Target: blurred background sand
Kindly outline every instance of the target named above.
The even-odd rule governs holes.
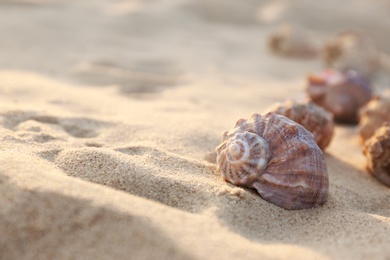
[[[215,172],[215,147],[219,144],[222,132],[232,128],[239,117],[248,118],[252,112],[261,113],[271,105],[289,98],[304,98],[305,75],[321,70],[324,66],[320,58],[306,59],[289,59],[273,55],[267,48],[267,37],[278,25],[287,23],[302,28],[318,46],[343,29],[358,29],[373,38],[385,60],[390,51],[390,1],[271,1],[169,0],[120,1],[0,0],[0,259],[67,259],[71,258],[176,259],[389,259],[390,191],[366,173],[356,128],[352,126],[337,126],[335,138],[325,154],[330,178],[330,192],[328,202],[322,207],[309,210],[287,211],[263,200],[254,192],[225,183]],[[385,66],[378,74],[375,83],[380,89],[388,87],[388,70]]]

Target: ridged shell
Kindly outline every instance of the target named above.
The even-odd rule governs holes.
[[[326,43],[323,49],[323,56],[326,66],[343,71],[351,70],[355,70],[364,75],[369,76],[375,72],[380,68],[380,53],[372,39],[364,34],[356,31],[348,30],[340,33],[335,36]]]
[[[332,140],[334,129],[333,115],[328,112],[327,111],[311,102],[301,102],[289,100],[282,104],[278,104],[269,110],[276,113],[287,117],[301,125],[314,135],[315,140],[319,147],[323,150],[329,145],[331,140]]]
[[[372,98],[367,105],[360,109],[360,113],[359,130],[361,138],[363,143],[374,134],[377,129],[385,122],[390,122],[390,90],[387,90],[379,95]]]
[[[218,166],[217,170],[225,180],[238,185],[256,189],[262,198],[268,201],[286,209],[301,209],[315,207],[322,204],[326,201],[329,184],[327,170],[323,153],[316,143],[312,134],[300,125],[286,117],[270,112],[263,116],[259,114],[253,114],[248,120],[240,119],[232,130],[224,133],[222,142],[216,149]],[[247,142],[246,145],[237,145],[241,142]]]
[[[364,149],[364,153],[367,158],[367,168],[370,173],[382,183],[389,187],[390,187],[390,123],[386,122],[383,126],[379,128],[371,138],[366,141]]]
[[[339,122],[357,124],[359,118],[358,114],[360,108],[366,104],[371,99],[372,91],[369,81],[362,75],[354,71],[350,71],[343,73],[334,70],[328,69],[319,74],[313,75],[309,75],[307,79],[308,81],[306,90],[311,100],[315,103],[333,114],[335,120]]]
[[[300,58],[307,58],[315,56],[318,53],[317,48],[314,44],[305,33],[301,30],[290,25],[283,25],[277,28],[269,35],[268,43],[270,50],[279,55],[284,56]]]
[[[236,185],[251,185],[257,178],[257,172],[263,170],[267,165],[269,158],[269,150],[268,143],[262,138],[254,133],[246,132],[237,132],[226,141],[226,149],[222,150],[219,159],[220,171],[225,180],[226,178],[232,183]]]

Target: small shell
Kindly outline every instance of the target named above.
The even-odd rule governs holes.
[[[286,117],[271,112],[263,116],[254,113],[248,120],[240,119],[232,130],[224,133],[222,143],[216,148],[218,165],[217,170],[225,180],[234,184],[256,189],[262,198],[281,207],[288,209],[301,209],[315,207],[322,204],[326,201],[329,184],[327,170],[323,153],[317,145],[312,134],[303,127]]]
[[[331,67],[342,71],[355,70],[364,75],[369,76],[375,72],[380,68],[380,53],[371,38],[364,34],[349,30],[350,31],[345,31],[338,34],[326,43],[323,49],[323,55],[324,61],[327,67]]]
[[[292,57],[303,58],[307,58],[315,56],[317,53],[317,49],[313,42],[309,38],[305,33],[300,30],[289,25],[284,25],[277,28],[270,34],[268,43],[270,50],[279,55]]]
[[[287,117],[301,125],[314,135],[317,145],[323,150],[329,145],[331,140],[333,136],[334,128],[333,115],[327,112],[327,111],[311,102],[300,102],[289,100],[283,104],[279,104],[270,110],[276,113]]]
[[[324,108],[333,114],[335,120],[339,122],[356,124],[358,121],[358,110],[369,101],[372,95],[372,90],[368,80],[360,74],[354,71],[349,71],[344,73],[334,70],[328,69],[316,75],[309,75],[307,79],[308,83],[306,90],[311,100],[318,105]]]
[[[367,158],[367,168],[370,173],[381,182],[390,188],[390,123],[388,122],[383,124],[383,126],[379,128],[371,138],[366,141],[364,149],[364,153]]]
[[[386,90],[380,95],[373,97],[366,106],[362,107],[360,111],[359,131],[360,133],[361,139],[363,143],[374,134],[377,129],[385,122],[390,121],[390,90]]]

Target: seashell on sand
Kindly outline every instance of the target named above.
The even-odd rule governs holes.
[[[382,183],[389,187],[390,187],[390,123],[386,122],[378,129],[372,137],[365,142],[364,149],[364,153],[367,158],[367,170],[377,179]]]
[[[297,28],[290,25],[283,25],[276,28],[270,35],[268,41],[268,46],[272,52],[278,55],[290,57],[303,58],[308,58],[316,56],[318,52],[317,48],[314,44],[305,33],[301,30]]]
[[[278,104],[269,110],[276,113],[287,117],[301,125],[314,135],[315,140],[318,146],[323,150],[329,145],[332,139],[334,131],[334,126],[333,115],[317,105],[311,102],[301,102],[289,100],[282,104]]]
[[[360,110],[359,131],[361,139],[363,143],[374,134],[377,129],[385,122],[390,122],[390,90],[384,90],[381,94],[374,97],[363,107]]]
[[[344,73],[331,69],[328,69],[318,74],[312,74],[307,77],[307,84],[306,91],[311,101],[322,107],[333,114],[335,121],[343,123],[347,123],[354,124],[358,123],[359,115],[359,109],[367,103],[372,98],[372,89],[369,80],[355,71],[348,71]]]
[[[355,70],[364,75],[369,76],[377,71],[381,67],[380,57],[380,53],[372,39],[366,35],[356,31],[348,30],[339,33],[328,41],[323,48],[322,55],[326,66],[337,69],[342,71]]]
[[[247,120],[239,119],[233,129],[223,134],[222,143],[216,148],[217,156],[217,171],[227,181],[237,185],[243,186],[257,190],[261,197],[267,201],[286,209],[302,209],[315,207],[324,204],[327,198],[329,184],[327,170],[323,153],[314,140],[313,134],[300,125],[286,117],[271,112],[264,115],[254,114]]]

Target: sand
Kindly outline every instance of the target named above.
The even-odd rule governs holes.
[[[266,47],[266,37],[277,25],[288,22],[301,27],[319,44],[344,28],[358,28],[372,37],[385,56],[390,52],[390,37],[387,33],[390,23],[388,16],[389,1],[346,1],[344,8],[336,1],[296,1],[289,3],[281,1],[189,1],[181,0],[120,1],[0,0],[0,236],[0,259],[390,259],[390,189],[379,183],[366,172],[356,126],[338,125],[332,143],[325,153],[330,182],[329,198],[326,204],[314,209],[293,211],[285,210],[263,200],[253,191],[229,184],[215,173],[215,147],[219,144],[222,132],[231,129],[239,117],[248,118],[253,112],[262,113],[271,105],[289,98],[304,98],[305,74],[320,70],[323,66],[321,59],[289,59],[273,55]],[[389,82],[385,72],[378,85]]]

